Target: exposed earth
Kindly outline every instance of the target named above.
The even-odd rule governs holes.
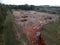
[[[17,27],[22,26],[21,27],[23,32],[31,42],[32,44],[33,45],[46,45],[44,40],[42,36],[41,38],[41,35],[42,31],[41,33],[42,29],[41,30],[42,26],[52,21],[54,21],[58,20],[58,16],[54,14],[43,13],[41,12],[31,11],[17,10],[12,10],[13,12],[14,22],[15,31],[14,29],[16,37],[16,38],[19,42],[21,37],[19,32],[18,31]],[[26,44],[23,40],[22,43],[23,41],[23,45],[27,45],[27,42]],[[16,28],[15,26],[16,24],[17,26]]]

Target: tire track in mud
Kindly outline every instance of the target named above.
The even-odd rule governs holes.
[[[33,25],[29,27],[23,27],[23,30],[29,39],[29,38],[33,45],[46,45],[42,37],[41,37],[41,29],[40,28],[39,29],[33,29],[34,26],[36,26],[36,25]],[[37,36],[37,31],[40,34]],[[25,31],[25,30],[27,30]],[[26,31],[28,31],[26,32]],[[28,33],[27,33],[28,32]],[[28,34],[28,35],[27,34]]]

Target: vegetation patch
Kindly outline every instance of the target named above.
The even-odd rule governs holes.
[[[45,40],[47,45],[60,45],[60,42],[59,44],[60,40],[60,35],[59,37],[60,33],[59,34],[60,30],[60,21],[56,21],[58,22],[51,22],[43,26],[42,34],[44,39]]]
[[[13,17],[10,11],[7,11],[8,16],[7,14],[5,22],[4,27],[5,39],[5,45],[19,45],[19,43],[16,39],[15,35],[13,31],[12,24],[13,26]]]

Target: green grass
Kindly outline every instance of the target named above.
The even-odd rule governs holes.
[[[60,43],[60,21],[55,21],[57,22],[51,22],[43,26],[42,35],[47,45],[60,45],[59,41]]]
[[[0,45],[4,45],[4,34],[0,34]]]
[[[4,32],[5,36],[4,34],[5,38],[5,45],[19,45],[19,43],[16,39],[15,35],[13,31],[12,24],[13,26],[13,17],[10,11],[7,12],[8,16],[7,14],[6,19],[4,25]]]

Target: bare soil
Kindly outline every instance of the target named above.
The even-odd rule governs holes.
[[[22,27],[23,33],[27,34],[26,35],[33,45],[46,45],[43,39],[43,37],[41,37],[41,30],[42,32],[41,28],[43,25],[48,23],[49,22],[58,20],[58,16],[57,15],[45,13],[33,11],[28,11],[18,10],[20,11],[13,10],[14,24],[18,25],[20,25]],[[20,33],[16,30],[18,30],[16,26],[14,25],[15,31],[14,29],[15,32],[16,38],[19,42],[20,40]],[[23,45],[27,45],[27,43],[26,43],[23,41],[22,40]]]

